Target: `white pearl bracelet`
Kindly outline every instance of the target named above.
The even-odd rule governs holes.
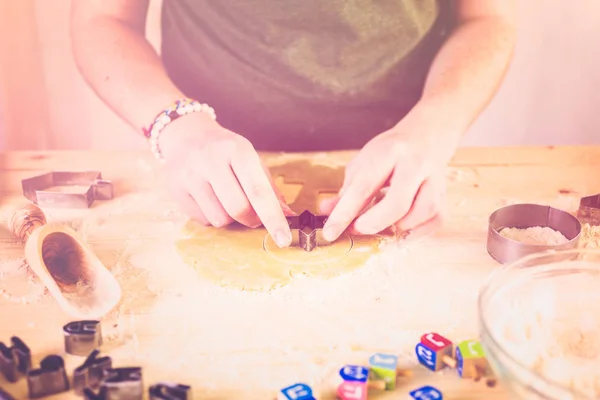
[[[207,113],[213,120],[216,120],[216,114],[213,108],[205,104],[199,102],[195,100],[186,98],[178,101],[157,115],[153,123],[147,128],[143,129],[144,136],[149,140],[152,153],[160,160],[164,161],[159,144],[159,138],[162,131],[171,122],[184,115],[199,112]]]

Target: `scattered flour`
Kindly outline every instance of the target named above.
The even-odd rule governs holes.
[[[568,239],[560,232],[549,227],[545,227],[535,226],[537,227],[521,228],[512,228],[510,227],[504,228],[499,232],[501,236],[526,244],[533,245],[560,245],[568,242]]]
[[[424,331],[435,331],[459,341],[477,335],[476,300],[479,287],[494,267],[492,262],[475,270],[456,268],[470,259],[480,246],[476,241],[468,242],[469,250],[456,254],[456,240],[441,241],[428,237],[388,247],[385,252],[375,255],[363,269],[329,280],[318,280],[299,277],[289,286],[272,292],[256,293],[220,287],[204,280],[180,259],[173,245],[180,236],[185,216],[173,210],[172,201],[166,196],[151,191],[127,194],[85,210],[48,210],[47,220],[72,225],[119,281],[123,293],[120,305],[103,318],[104,352],[109,353],[117,366],[141,365],[147,381],[177,381],[192,384],[195,392],[207,400],[271,398],[277,389],[294,382],[305,381],[321,394],[319,400],[335,399],[334,381],[341,364],[363,364],[374,351],[399,355],[399,366],[409,368],[415,364],[414,346]],[[0,263],[0,287],[19,300],[26,296],[29,303],[44,303],[56,309],[55,301],[48,295],[37,294],[44,289],[40,283],[25,285],[27,271],[21,259],[7,264]],[[27,322],[60,333],[64,321],[38,312]],[[49,336],[34,343],[38,351],[55,351],[61,343]],[[435,298],[453,298],[452,302],[440,301],[433,307],[423,307]],[[12,253],[19,254],[23,244],[15,244]],[[0,308],[8,301],[0,296]],[[14,333],[23,334],[24,325]],[[22,289],[14,282],[23,282]],[[414,379],[419,379],[419,368]]]

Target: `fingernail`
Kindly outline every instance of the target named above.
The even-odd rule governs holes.
[[[277,245],[281,248],[283,248],[289,246],[292,240],[290,232],[289,234],[284,231],[279,231],[275,233],[275,238],[274,238]]]

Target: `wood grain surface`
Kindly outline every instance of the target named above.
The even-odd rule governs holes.
[[[118,262],[120,243],[135,240],[134,251],[142,253],[157,240],[167,236],[165,227],[171,223],[170,200],[161,190],[163,177],[159,166],[148,153],[117,152],[13,152],[0,155],[0,293],[10,293],[11,298],[0,298],[0,341],[8,342],[12,335],[18,335],[33,349],[35,363],[48,354],[64,354],[61,326],[70,320],[47,294],[37,298],[30,293],[35,283],[24,267],[16,268],[23,255],[23,245],[8,232],[6,225],[12,212],[25,202],[21,192],[21,179],[52,170],[98,170],[115,184],[115,198],[110,201],[98,201],[88,210],[46,211],[49,220],[67,223],[80,232],[109,269]],[[427,255],[429,262],[435,261],[440,269],[453,269],[481,274],[482,268],[492,269],[496,264],[485,252],[486,219],[497,207],[516,202],[532,202],[551,205],[570,211],[576,210],[580,196],[600,193],[600,147],[534,147],[528,148],[471,148],[459,150],[448,171],[448,207],[445,225],[435,236],[436,251]],[[159,380],[175,380],[178,374],[178,363],[168,363],[170,350],[186,345],[179,340],[167,341],[157,347],[155,339],[165,333],[165,326],[152,317],[156,296],[142,287],[149,277],[133,268],[129,276],[126,268],[120,278],[123,290],[138,293],[127,305],[127,311],[103,328],[110,339],[103,350],[109,354],[115,350],[117,365],[136,363],[135,352],[148,354],[140,363],[144,368],[144,382],[146,387]],[[459,379],[452,373],[433,374],[417,366],[414,381],[400,387],[392,396],[373,396],[369,398],[405,398],[409,389],[428,384],[438,387],[444,394],[444,399],[477,399],[498,400],[511,398],[501,386],[489,390],[484,384]],[[223,387],[222,396],[214,393],[204,397],[204,388],[209,386],[200,373],[194,381],[181,382],[194,386],[194,398],[235,399]],[[119,205],[124,196],[138,196],[137,207],[124,207],[107,218],[97,217],[92,224],[87,216]],[[0,386],[18,398],[26,398],[25,380],[10,385],[0,376]],[[298,155],[307,158],[326,158],[341,163],[348,162],[354,152]],[[69,372],[83,361],[80,357],[65,356]],[[52,397],[58,399],[78,398],[71,392]],[[19,294],[30,297],[27,304],[17,304]],[[277,160],[282,155],[264,154],[265,160]],[[421,308],[433,307],[439,299],[431,298],[431,304],[420,304]],[[19,282],[19,273],[31,283]],[[187,324],[201,324],[205,322],[190,320]],[[447,285],[457,285],[461,283],[449,281]],[[129,350],[117,352],[124,345]],[[476,334],[470,326],[467,333]],[[411,319],[404,322],[410,328]]]

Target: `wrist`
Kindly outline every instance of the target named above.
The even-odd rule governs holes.
[[[164,128],[158,139],[158,145],[161,154],[164,159],[170,159],[181,156],[182,152],[187,153],[190,141],[196,141],[212,134],[219,125],[210,115],[200,112],[196,112],[177,119]]]
[[[216,115],[213,109],[209,106],[192,99],[184,98],[171,105],[158,114],[148,128],[143,129],[144,134],[148,139],[153,154],[160,160],[164,160],[163,153],[163,146],[165,146],[165,141],[163,137],[163,132],[171,133],[171,136],[175,136],[172,131],[183,132],[182,134],[201,132],[203,126],[216,125]],[[166,140],[167,148],[173,148],[181,141],[173,137],[173,140]],[[184,129],[185,124],[182,121],[194,121],[191,129]],[[173,129],[173,126],[179,126],[179,129]],[[180,138],[178,134],[176,138]]]
[[[449,162],[458,147],[464,133],[462,126],[450,117],[444,114],[443,110],[438,107],[434,107],[431,103],[418,103],[393,129],[398,135],[399,140],[409,141],[415,147],[415,151],[425,154],[429,154],[428,158],[445,163]]]

